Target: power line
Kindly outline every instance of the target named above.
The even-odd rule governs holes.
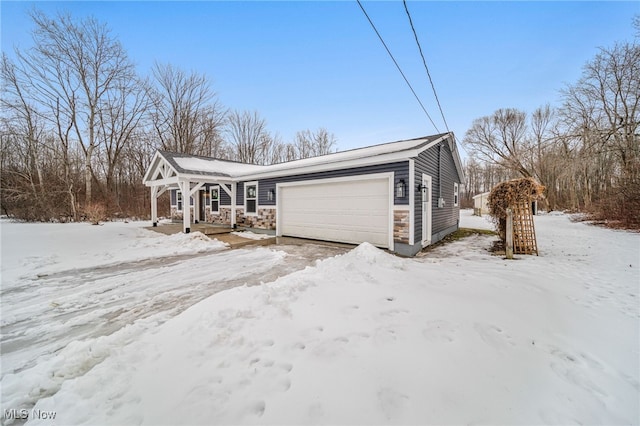
[[[433,82],[420,44],[416,31],[414,27],[410,13],[408,9],[406,0],[403,0],[404,7],[412,30],[418,47],[419,51],[421,57],[429,80],[439,109],[446,128],[449,133],[449,128],[446,120]]]
[[[440,132],[429,114],[405,75],[386,44],[369,16],[359,0],[356,0],[362,11],[366,17],[391,58],[415,97],[431,123],[434,127],[438,133]]]

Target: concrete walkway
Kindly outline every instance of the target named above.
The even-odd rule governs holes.
[[[221,225],[216,225],[208,223],[199,223],[197,224],[191,224],[190,232],[200,232],[211,238],[228,244],[230,248],[238,248],[251,245],[268,245],[276,243],[276,237],[260,240],[256,240],[245,238],[232,234],[233,229],[227,226]],[[157,227],[146,227],[144,228],[167,235],[175,234],[183,231],[183,223],[159,223]]]
[[[276,237],[259,240],[255,240],[241,237],[237,235],[231,234],[234,230],[228,226],[205,223],[192,224],[191,225],[191,232],[199,231],[211,238],[227,243],[231,249],[249,246],[262,246],[275,244],[279,245],[298,246],[306,245],[323,246],[337,248],[347,251],[355,247],[355,245],[350,244],[290,237]],[[170,235],[182,232],[183,228],[182,223],[159,223],[157,227],[144,227],[146,229],[165,234]],[[234,231],[244,231],[240,227]]]
[[[216,225],[208,223],[192,223],[190,228],[192,232],[201,232],[206,235],[223,234],[229,233],[233,231],[232,227],[221,225]],[[183,223],[159,223],[157,227],[145,227],[147,229],[162,233],[166,235],[172,235],[183,231]]]

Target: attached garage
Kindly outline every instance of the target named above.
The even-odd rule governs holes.
[[[392,248],[393,221],[391,216],[392,206],[393,173],[383,173],[372,175],[278,184],[278,215],[277,235],[332,241],[356,244],[368,242],[379,247]]]

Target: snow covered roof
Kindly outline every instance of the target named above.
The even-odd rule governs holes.
[[[452,132],[423,137],[381,144],[281,163],[263,166],[218,159],[159,150],[156,154],[147,174],[144,179],[145,183],[152,180],[152,169],[157,166],[160,156],[179,174],[193,176],[200,176],[213,178],[240,179],[255,179],[279,176],[297,173],[303,173],[353,167],[371,164],[378,164],[415,157],[420,152],[442,141],[447,140],[454,156],[454,161],[462,179],[463,173]]]
[[[265,166],[249,164],[244,163],[186,154],[175,153],[167,151],[159,151],[164,158],[175,168],[177,172],[182,174],[203,175],[226,177],[233,177],[244,174],[261,171]]]

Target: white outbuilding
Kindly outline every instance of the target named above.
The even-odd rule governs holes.
[[[481,216],[484,214],[488,214],[489,210],[488,205],[488,199],[490,192],[486,192],[484,193],[478,194],[473,197],[474,205],[474,215]]]

